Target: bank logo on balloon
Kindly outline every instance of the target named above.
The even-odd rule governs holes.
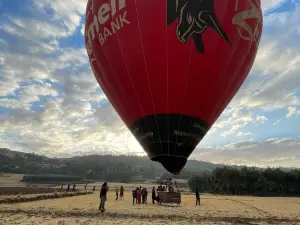
[[[93,12],[93,22],[89,25],[86,36],[88,37],[88,41],[87,46],[91,46],[92,41],[97,37],[101,45],[103,45],[109,37],[115,34],[118,30],[122,29],[125,25],[130,24],[130,21],[126,18],[127,14],[126,7],[126,0],[119,0],[117,5],[117,0],[110,0],[110,3],[103,3],[99,8],[97,12]],[[88,52],[91,52],[91,49],[88,48]],[[100,26],[103,26],[103,29],[100,29]],[[108,21],[111,19],[110,23]]]
[[[176,19],[180,19],[177,25],[176,34],[178,38],[182,43],[186,43],[190,38],[192,38],[199,53],[204,53],[205,50],[202,35],[208,28],[212,28],[230,45],[232,45],[227,35],[220,24],[219,21],[214,12],[214,0],[167,0],[167,19],[168,25],[172,24]]]

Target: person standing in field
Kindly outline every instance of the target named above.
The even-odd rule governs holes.
[[[136,200],[136,190],[132,190],[132,194],[133,204],[133,206]]]
[[[85,190],[87,190],[87,184],[85,184]]]
[[[196,188],[196,193],[195,191],[196,199],[196,205],[200,205],[200,194],[198,188]]]
[[[145,204],[147,204],[147,200],[148,192],[146,187],[144,193],[145,191],[144,195],[145,193]]]
[[[155,187],[153,187],[152,192],[152,203],[155,204],[156,194]]]
[[[141,191],[138,187],[137,194],[138,205],[139,204],[141,203]]]
[[[76,190],[76,184],[74,182],[73,187],[73,192],[77,191]]]
[[[139,188],[137,187],[135,191],[135,194],[136,204],[138,204],[138,192]]]
[[[124,194],[124,188],[121,184],[120,191],[120,199],[123,200]]]
[[[114,200],[118,200],[118,194],[119,196],[118,188],[116,188],[116,199]]]
[[[95,192],[95,188],[97,187],[93,186],[93,192]]]
[[[146,203],[145,202],[145,188],[142,188],[141,192],[142,204]]]
[[[103,213],[105,210],[105,203],[107,200],[107,198],[108,186],[106,181],[102,186],[100,192],[100,202],[99,211],[100,209]]]

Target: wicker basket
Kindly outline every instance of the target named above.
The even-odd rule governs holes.
[[[163,204],[166,203],[170,203],[181,204],[181,193],[179,192],[167,192],[161,191],[163,192],[158,192],[159,202],[159,203]]]

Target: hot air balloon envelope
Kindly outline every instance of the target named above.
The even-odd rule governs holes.
[[[98,82],[117,112],[147,153],[150,159],[161,163],[171,173],[178,174],[186,163],[187,159],[231,100],[240,87],[247,76],[254,62],[262,31],[262,13],[260,7],[260,0],[103,0],[88,0],[86,12],[85,41],[91,66]]]

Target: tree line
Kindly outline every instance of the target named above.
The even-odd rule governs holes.
[[[251,167],[242,167],[241,169],[228,166],[214,169],[212,173],[208,173],[190,178],[188,184],[190,189],[194,192],[197,187],[202,192],[217,194],[238,195],[272,196],[300,196],[300,170],[295,169],[286,171],[278,168],[274,168],[260,169]]]

